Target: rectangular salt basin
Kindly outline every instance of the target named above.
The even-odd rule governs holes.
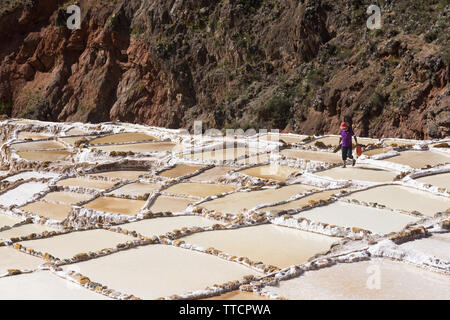
[[[298,135],[278,134],[280,135],[272,134],[268,134],[261,137],[260,138],[261,140],[274,141],[282,140],[287,143],[289,144],[298,143],[302,143],[304,139],[308,137],[309,136],[303,135]]]
[[[170,151],[174,149],[177,145],[171,142],[151,142],[149,143],[139,143],[129,144],[115,145],[97,146],[97,145],[90,147],[93,149],[97,149],[101,150],[105,152],[110,152],[114,151],[119,152],[134,152],[138,153],[157,152]]]
[[[96,293],[52,274],[48,271],[40,271],[36,272],[3,278],[0,279],[0,300],[47,300],[51,301],[58,300],[112,300],[104,296]]]
[[[62,141],[62,142],[67,144],[71,146],[75,146],[76,141],[87,140],[97,137],[95,136],[76,136],[74,137],[59,137],[58,139]]]
[[[213,168],[212,168],[205,171],[195,176],[190,178],[189,180],[194,182],[209,181],[216,181],[221,177],[222,177],[227,173],[233,169],[233,167],[225,166],[218,166]]]
[[[94,139],[88,144],[94,145],[98,144],[121,143],[133,142],[142,141],[151,141],[156,140],[156,138],[147,134],[143,133],[133,132],[127,132],[123,133],[120,133],[106,136]]]
[[[89,177],[92,176],[99,176],[109,178],[119,179],[126,180],[136,180],[141,176],[149,173],[149,171],[140,170],[136,171],[132,170],[120,170],[116,171],[113,171],[96,173],[92,173],[85,175]]]
[[[326,200],[332,196],[340,193],[343,189],[338,189],[336,190],[331,190],[320,192],[315,193],[287,203],[275,206],[267,207],[260,209],[260,211],[269,212],[271,211],[282,210],[299,209],[306,205],[308,205],[310,201],[315,201]]]
[[[314,173],[323,177],[328,177],[332,179],[339,180],[354,180],[376,182],[392,182],[397,175],[397,172],[391,171],[381,168],[373,166],[367,165],[363,165],[357,164],[355,167],[349,166],[345,168],[339,167],[334,168],[327,170]]]
[[[266,165],[264,166],[260,166],[240,171],[240,173],[255,177],[266,179],[281,181],[286,181],[289,177],[300,171],[297,169],[286,167],[274,165]]]
[[[1,213],[0,214],[0,228],[2,228],[8,226],[10,227],[24,220],[16,217],[9,216]]]
[[[219,194],[226,193],[233,191],[237,189],[237,187],[230,185],[220,184],[216,184],[198,183],[192,182],[194,183],[182,183],[176,184],[162,191],[169,194],[186,195],[195,196],[204,198],[205,197],[214,196]]]
[[[252,274],[257,276],[262,274],[236,263],[226,261],[214,256],[172,246],[158,244],[141,247],[124,251],[92,260],[79,263],[72,265],[80,268],[82,274],[100,283],[123,293],[132,294],[143,299],[155,299],[161,297],[165,297],[175,294],[184,294],[192,291],[203,290],[210,286],[236,280],[241,280],[244,276]],[[65,270],[71,266],[66,266]]]
[[[32,256],[9,247],[0,247],[0,275],[5,273],[11,269],[15,269],[23,271],[28,270],[33,270],[37,269],[39,265],[45,263],[45,260]]]
[[[230,161],[242,157],[246,155],[253,154],[263,151],[256,148],[237,147],[239,148],[230,148],[208,151],[199,153],[189,154],[183,155],[183,157],[190,158],[198,160],[207,161]]]
[[[73,154],[68,150],[55,150],[45,151],[39,150],[41,151],[29,151],[17,152],[18,155],[22,158],[31,161],[61,161],[66,160]]]
[[[435,256],[436,258],[450,262],[450,233],[446,233],[442,234],[434,234],[430,237],[407,242],[400,246],[404,249],[410,249],[419,251]]]
[[[428,192],[417,190],[413,188],[400,186],[390,185],[372,188],[364,191],[357,192],[345,197],[349,199],[354,199],[368,203],[373,202],[387,206],[388,208],[402,210],[413,211],[417,211],[425,215],[432,217],[438,212],[445,211],[450,207],[450,199],[443,197],[434,195]]]
[[[81,177],[78,177],[74,178],[70,178],[58,181],[56,184],[57,186],[72,187],[79,187],[92,189],[103,190],[109,189],[113,187],[116,183],[116,182],[97,180],[86,178]]]
[[[374,233],[383,234],[387,234],[391,232],[397,232],[402,230],[409,223],[417,222],[419,218],[392,212],[392,211],[345,203],[338,202],[325,206],[316,208],[302,212],[293,216],[295,218],[303,217],[316,222],[320,222],[343,227],[355,227],[370,231]]]
[[[162,172],[158,175],[163,176],[169,178],[176,178],[195,173],[197,171],[205,167],[201,165],[182,164],[178,164],[173,168]]]
[[[70,205],[51,203],[41,201],[37,201],[19,208],[22,210],[30,214],[42,216],[48,218],[62,221],[62,220],[66,219],[70,212],[72,208]]]
[[[150,207],[150,210],[155,213],[166,212],[173,212],[171,213],[180,212],[184,212],[190,204],[196,201],[191,199],[185,198],[176,198],[178,197],[160,195],[154,202]]]
[[[307,272],[294,279],[280,282],[278,287],[265,287],[268,291],[293,300],[311,300],[315,299],[326,300],[363,300],[367,299],[404,300],[450,299],[450,276],[431,272],[408,264],[389,260],[373,259],[369,261],[350,263],[342,263],[326,268]]]
[[[137,239],[120,233],[99,229],[95,230],[73,232],[48,238],[20,242],[20,244],[27,248],[30,248],[43,253],[48,253],[59,259],[69,259],[80,253],[84,253],[93,252],[108,248],[115,248],[117,244],[135,240]]]
[[[160,189],[162,185],[155,183],[146,183],[136,182],[138,183],[134,183],[128,184],[106,194],[108,195],[112,195],[117,196],[121,195],[136,196],[143,196],[146,194],[151,194],[156,191]]]
[[[341,163],[342,161],[340,153],[335,153],[316,151],[311,151],[291,149],[285,149],[280,152],[280,154],[285,156],[289,158],[295,158],[312,161],[317,161],[329,163]]]
[[[399,154],[401,155],[390,158],[384,160],[387,161],[404,165],[407,165],[413,168],[422,168],[428,165],[435,166],[439,164],[445,164],[450,163],[450,157],[443,154],[431,151],[404,151]]]
[[[36,182],[30,182],[28,183],[24,183],[15,188],[8,191],[0,195],[0,205],[7,207],[11,205],[15,205],[19,206],[27,202],[35,195],[47,189],[48,187],[47,185],[42,183]]]
[[[44,149],[64,149],[65,145],[59,142],[52,140],[47,140],[43,141],[39,141],[29,142],[14,144],[11,146],[17,151],[32,151]]]
[[[20,226],[1,232],[0,233],[0,239],[9,239],[17,237],[24,237],[30,235],[34,233],[36,234],[40,234],[44,232],[45,231],[56,231],[59,229],[52,228],[45,225],[35,224],[27,224],[25,225]]]
[[[69,205],[73,205],[77,203],[89,200],[92,196],[92,195],[73,192],[66,192],[63,191],[59,192],[51,192],[47,194],[42,198],[41,197],[40,201],[44,201],[49,202],[47,201],[60,202]]]
[[[21,133],[20,131],[17,137],[17,138],[23,140],[29,139],[34,140],[46,139],[50,137],[52,135],[49,133],[44,133],[32,132],[28,132],[22,131]]]
[[[202,203],[201,206],[207,209],[227,213],[237,214],[238,213],[245,209],[249,210],[259,205],[274,203],[287,200],[293,196],[307,191],[313,189],[313,187],[297,184],[275,189],[266,189],[257,191],[245,192],[239,192],[228,195],[227,196]]]
[[[378,148],[366,151],[363,152],[363,155],[365,155],[369,157],[380,154],[388,153],[393,151],[393,149],[389,147],[387,148]]]
[[[139,200],[123,199],[119,198],[109,197],[100,197],[82,206],[83,207],[99,211],[117,214],[132,215],[137,215],[144,206],[147,201]]]
[[[206,227],[211,226],[219,222],[216,221],[196,216],[176,216],[172,217],[164,217],[144,220],[127,224],[121,225],[120,227],[129,231],[135,231],[143,235],[148,237],[162,235],[168,232],[185,227]]]
[[[14,182],[20,180],[20,179],[27,180],[33,178],[39,179],[46,178],[54,178],[59,176],[58,174],[50,172],[42,172],[28,171],[26,172],[22,172],[9,177],[4,179],[4,181]]]
[[[195,234],[182,238],[185,242],[206,248],[212,247],[232,255],[240,257],[246,257],[255,262],[263,261],[266,264],[277,266],[282,268],[303,263],[308,261],[308,259],[319,253],[326,252],[337,239],[323,235],[303,231],[294,229],[267,224],[253,227],[247,227],[231,230],[208,231]]]
[[[418,181],[425,184],[430,184],[437,187],[442,188],[450,189],[450,173],[444,173],[440,174],[437,174],[416,179]]]

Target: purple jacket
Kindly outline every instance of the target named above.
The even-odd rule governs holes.
[[[342,147],[351,147],[352,145],[352,137],[355,135],[352,129],[348,129],[348,131],[344,130],[341,130],[340,135],[341,133],[342,141]]]

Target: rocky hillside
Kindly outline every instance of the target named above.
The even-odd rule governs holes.
[[[288,131],[311,134],[335,133],[343,116],[352,116],[356,133],[372,137],[394,136],[408,138],[436,138],[450,135],[450,57],[450,0],[156,0],[86,0],[74,1],[52,0],[2,0],[0,6],[0,112],[13,116],[45,120],[95,122],[115,120],[169,127],[192,127],[194,120],[203,120],[206,127],[225,128],[277,128]],[[82,25],[80,30],[68,30],[66,7],[77,3],[82,8]],[[370,31],[366,26],[369,4],[378,4],[382,9],[382,29]]]

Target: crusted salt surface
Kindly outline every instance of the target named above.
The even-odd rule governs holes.
[[[384,205],[390,208],[394,209],[410,211],[417,211],[425,215],[432,217],[438,212],[443,211],[450,207],[450,200],[449,198],[437,196],[431,193],[422,191],[412,188],[399,185],[387,185],[373,188],[363,191],[356,192],[346,197],[349,199],[355,199],[359,201],[363,201],[368,203],[373,202]]]
[[[284,267],[305,262],[314,255],[329,249],[336,239],[325,236],[272,225],[262,225],[231,230],[222,230],[199,233],[183,238],[183,241],[207,248],[212,247],[236,256],[247,257],[254,261],[260,261],[275,266]]]
[[[121,252],[111,255],[72,265],[79,268],[81,274],[121,292],[129,292],[143,299],[153,299],[200,290],[213,285],[241,279],[246,275],[252,274],[257,276],[262,274],[237,264],[219,259],[210,255],[205,254],[165,245],[151,245]],[[66,266],[65,270],[71,266]]]
[[[129,231],[135,231],[144,236],[149,237],[161,235],[165,234],[168,232],[178,229],[194,227],[205,227],[212,226],[218,222],[216,221],[195,216],[176,216],[172,217],[163,217],[143,220],[127,224],[120,225],[120,227]]]
[[[392,211],[358,205],[337,202],[329,205],[302,212],[293,216],[295,218],[303,217],[311,220],[344,227],[355,227],[370,231],[374,233],[383,234],[387,234],[391,232],[397,232],[401,230],[410,223],[418,221],[420,219],[410,216],[392,212]]]
[[[374,260],[352,263],[342,263],[326,268],[307,272],[294,279],[280,282],[277,287],[265,287],[266,291],[283,296],[289,299],[297,300],[330,299],[386,299],[390,300],[405,299],[444,299],[450,296],[450,280],[448,276],[426,271],[410,265],[384,259],[372,259]]]
[[[21,179],[26,180],[33,178],[37,179],[48,178],[55,178],[59,176],[57,173],[49,172],[42,172],[26,171],[28,172],[19,173],[8,177],[2,180],[6,181],[13,182],[17,181]]]
[[[40,271],[32,273],[24,274],[11,277],[1,278],[0,281],[0,299],[3,300],[85,300],[106,300],[108,298],[100,294],[95,293],[77,284],[71,283],[54,275],[48,271]]]
[[[78,254],[93,252],[107,248],[114,248],[118,244],[133,240],[136,238],[118,233],[102,230],[89,230],[87,231],[83,231],[73,232],[49,238],[21,242],[20,244],[28,249],[32,249],[39,252],[45,253],[47,252],[53,256],[60,259],[69,259]]]
[[[18,251],[10,247],[0,247],[0,277],[4,276],[9,274],[7,270],[31,271],[37,269],[40,265],[44,263],[45,261],[36,257],[31,256]]]
[[[46,184],[37,182],[27,182],[29,183],[24,183],[15,188],[8,191],[0,195],[0,205],[7,207],[14,205],[19,206],[27,202],[35,195],[47,189],[48,187]]]

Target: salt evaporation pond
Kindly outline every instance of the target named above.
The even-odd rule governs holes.
[[[262,140],[273,141],[277,141],[282,140],[288,144],[301,143],[309,136],[305,135],[297,135],[279,134],[268,134],[258,138]]]
[[[76,187],[87,188],[91,189],[104,190],[112,188],[116,183],[111,181],[96,180],[82,177],[77,177],[75,178],[70,178],[58,181],[56,184],[57,186],[70,187]]]
[[[21,242],[19,243],[28,249],[30,248],[43,253],[49,253],[55,257],[61,259],[69,259],[80,253],[84,253],[93,252],[108,248],[114,248],[117,244],[135,240],[137,239],[120,233],[99,229],[95,230],[79,231],[65,234],[43,239],[32,240]]]
[[[450,173],[443,173],[441,174],[437,174],[419,178],[415,179],[418,181],[425,184],[430,184],[437,187],[442,188],[450,189]]]
[[[34,151],[44,149],[64,149],[65,145],[59,142],[52,140],[46,140],[44,141],[39,141],[29,142],[14,144],[12,146],[13,149],[17,151]]]
[[[26,160],[33,161],[60,161],[67,160],[72,154],[72,152],[68,150],[41,150],[37,151],[27,151],[17,152],[18,155],[22,158]]]
[[[106,194],[108,195],[112,195],[117,196],[121,195],[136,196],[143,196],[146,194],[151,194],[156,191],[160,189],[162,186],[161,184],[153,183],[147,183],[137,182],[135,183],[131,183],[123,186],[108,193]]]
[[[62,142],[67,144],[73,147],[74,147],[77,141],[86,140],[87,140],[97,137],[95,136],[76,136],[74,137],[58,137],[58,140],[62,141]]]
[[[356,227],[376,233],[381,234],[387,234],[391,232],[397,232],[402,230],[407,224],[415,222],[419,220],[418,218],[407,215],[392,212],[392,211],[345,203],[340,202],[336,202],[329,205],[308,210],[295,215],[294,218],[298,218],[303,217],[313,221],[320,222],[343,227]]]
[[[192,174],[204,167],[205,166],[200,165],[182,164],[177,164],[174,168],[167,170],[163,171],[158,175],[169,178],[176,178]]]
[[[202,198],[216,195],[233,191],[237,189],[237,187],[230,185],[223,184],[219,184],[197,183],[194,182],[190,183],[182,183],[176,184],[162,191],[169,194],[185,195],[190,196],[202,197]]]
[[[389,260],[374,259],[369,261],[350,263],[342,263],[323,269],[307,272],[297,278],[280,282],[278,287],[265,287],[269,292],[278,294],[292,300],[333,300],[337,299],[350,300],[378,299],[395,300],[410,300],[445,299],[450,296],[450,276],[431,272],[411,265]],[[375,277],[377,273],[379,277],[379,288]]]
[[[195,176],[190,178],[189,180],[194,182],[209,181],[216,181],[221,177],[222,177],[226,174],[233,169],[233,167],[225,166],[218,166],[213,168],[212,168],[205,171]]]
[[[23,221],[23,219],[16,217],[14,217],[3,214],[0,213],[0,228],[2,228],[8,226],[12,226],[22,221]]]
[[[37,179],[48,178],[53,178],[58,177],[58,174],[51,172],[42,172],[28,171],[26,172],[22,172],[11,176],[7,178],[3,179],[4,181],[15,182],[21,179],[26,180],[33,178]]]
[[[51,203],[40,201],[36,201],[19,208],[27,213],[46,217],[47,218],[63,221],[67,217],[72,209],[70,205],[55,203]]]
[[[289,158],[293,158],[306,160],[330,163],[341,163],[342,161],[340,153],[335,153],[315,151],[300,150],[294,149],[285,149],[280,152],[280,154],[285,156]]]
[[[73,205],[77,203],[89,200],[92,196],[92,195],[73,192],[66,192],[63,191],[59,192],[51,192],[47,194],[42,198],[41,197],[40,201],[46,201],[59,202],[70,205]]]
[[[52,135],[49,133],[44,133],[32,132],[28,132],[22,131],[21,133],[20,131],[17,137],[18,139],[25,140],[29,139],[34,140],[46,139],[50,137]]]
[[[110,197],[100,197],[82,206],[85,208],[92,209],[99,211],[117,214],[132,215],[137,215],[144,206],[146,201],[140,200],[135,200],[118,198]]]
[[[366,165],[359,165],[359,164],[354,167],[348,165],[346,168],[338,167],[323,171],[314,173],[323,177],[328,177],[337,180],[355,180],[375,182],[389,182],[394,180],[398,173],[396,172],[374,166]]]
[[[231,230],[226,230],[210,231],[198,233],[182,238],[185,242],[206,248],[212,247],[232,255],[243,257],[247,257],[254,262],[262,261],[266,264],[277,266],[281,268],[306,262],[310,258],[319,253],[326,252],[337,239],[327,236],[284,227],[267,224],[265,225],[247,227]]]
[[[48,300],[52,301],[57,300],[111,300],[110,298],[94,292],[79,285],[71,283],[57,276],[52,274],[48,271],[39,271],[10,277],[0,278],[0,300]]]
[[[328,137],[320,138],[311,142],[307,143],[308,144],[313,145],[317,142],[321,142],[325,144],[326,146],[330,146],[334,147],[339,145],[339,141],[340,137],[338,136],[330,136]],[[357,137],[358,143],[361,144],[373,144],[378,143],[379,140],[375,139]],[[354,139],[351,140],[354,141]],[[355,145],[352,146],[355,147]]]
[[[433,217],[438,212],[446,211],[450,206],[450,199],[432,194],[428,192],[418,190],[413,188],[395,185],[388,185],[373,188],[363,191],[356,192],[345,197],[349,199],[354,199],[368,203],[372,202],[384,205],[392,209],[412,211],[417,211],[427,216]]]
[[[23,253],[15,249],[8,247],[0,247],[0,275],[5,274],[8,270],[13,269],[25,271],[23,270],[35,270],[41,264],[45,263],[45,260]]]
[[[259,205],[274,203],[284,201],[289,199],[296,194],[304,193],[309,190],[313,189],[313,187],[296,184],[276,189],[269,189],[247,192],[238,192],[216,199],[202,203],[201,206],[207,209],[227,213],[237,214],[238,213],[245,209],[249,210]]]
[[[185,211],[187,207],[196,201],[191,199],[185,198],[178,198],[178,197],[159,195],[150,207],[150,210],[155,213],[168,212],[181,212]]]
[[[337,190],[330,190],[319,192],[300,198],[301,199],[291,201],[284,204],[262,208],[261,211],[269,212],[271,211],[282,210],[299,209],[313,201],[328,200],[332,196],[337,194],[346,189],[339,189]]]
[[[404,249],[418,250],[425,253],[430,254],[440,259],[450,262],[450,233],[446,233],[442,234],[434,234],[430,237],[420,239],[405,243],[400,246]]]
[[[89,144],[92,145],[103,144],[118,143],[122,143],[142,141],[150,141],[157,140],[156,138],[150,135],[144,133],[132,132],[127,132],[125,133],[120,133],[106,136],[97,138],[90,141]]]
[[[286,167],[274,165],[266,165],[264,166],[260,166],[247,169],[240,171],[240,173],[255,177],[280,181],[286,181],[289,177],[294,175],[300,171],[297,169]]]
[[[30,182],[28,183],[24,183],[0,195],[0,205],[7,207],[13,205],[19,206],[29,201],[34,195],[43,191],[49,187],[47,185],[42,183],[36,182]]]
[[[390,158],[384,160],[395,163],[409,166],[413,168],[423,168],[428,165],[433,166],[440,164],[445,164],[450,163],[450,157],[440,153],[431,151],[404,151],[399,154],[401,155]]]
[[[385,147],[387,148],[378,148],[366,151],[363,152],[363,155],[365,155],[369,157],[380,154],[383,154],[394,151],[393,150],[393,149],[389,147]]]
[[[134,143],[130,144],[110,145],[94,145],[90,147],[93,149],[97,149],[106,152],[110,152],[114,151],[119,152],[129,152],[142,153],[155,152],[170,151],[174,149],[177,145],[171,142],[150,142],[148,143]]]
[[[199,160],[204,161],[219,161],[219,162],[235,160],[246,155],[255,154],[261,151],[256,148],[239,147],[235,148],[230,148],[215,150],[183,155],[186,158]]]
[[[150,173],[149,171],[139,170],[120,170],[116,171],[112,171],[95,173],[86,174],[87,177],[97,176],[102,177],[114,179],[132,180],[136,180],[141,176]]]
[[[57,229],[49,227],[49,226],[37,224],[28,224],[20,226],[4,231],[0,232],[0,239],[9,239],[17,237],[22,237],[30,235],[34,233],[35,234],[40,234],[46,231],[50,232],[51,231],[56,231]]]
[[[211,226],[219,222],[217,221],[196,216],[175,216],[173,217],[164,217],[149,219],[122,225],[120,227],[129,231],[135,231],[140,234],[144,236],[150,237],[155,236],[162,235],[168,232],[185,227],[206,227]]]
[[[261,275],[261,274],[237,263],[226,261],[211,255],[192,251],[172,246],[162,245],[151,245],[123,251],[110,255],[72,265],[81,269],[83,274],[92,280],[124,293],[132,294],[142,299],[155,299],[159,297],[165,297],[175,294],[184,294],[192,291],[203,290],[210,286],[236,280],[240,280],[247,275]],[[62,269],[71,267],[67,266]]]

